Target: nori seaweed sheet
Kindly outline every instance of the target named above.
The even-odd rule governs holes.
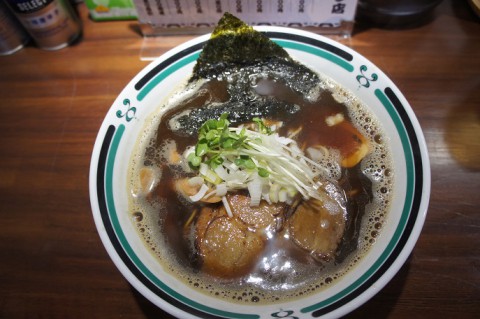
[[[293,90],[306,96],[318,87],[320,80],[317,74],[305,66],[293,60],[287,51],[263,34],[229,13],[225,13],[219,21],[210,38],[205,45],[195,65],[189,83],[194,83],[199,80],[226,80],[234,78],[235,85],[229,85],[230,100],[225,103],[205,106],[194,110],[190,113],[176,118],[181,127],[178,133],[189,135],[196,134],[201,125],[208,119],[217,118],[224,112],[230,113],[229,120],[234,124],[249,121],[255,116],[266,117],[280,113],[294,113],[297,106],[267,98],[260,99],[251,95],[251,75],[262,74],[277,81],[282,81]]]
[[[201,78],[210,78],[232,67],[245,66],[254,64],[261,61],[269,60],[273,58],[287,60],[292,60],[285,50],[261,33],[256,31],[239,19],[229,13],[225,13],[223,17],[220,19],[209,40],[204,47],[202,52],[194,68],[191,82]]]
[[[309,69],[302,65],[295,62],[283,48],[271,40],[262,33],[255,30],[236,17],[229,13],[225,13],[219,21],[210,38],[205,45],[194,67],[193,73],[190,82],[200,79],[208,79],[215,78],[224,73],[236,69],[270,61],[275,61],[293,65],[298,68],[303,72],[312,73]]]
[[[234,66],[228,69],[230,74],[227,77],[234,78],[235,85],[228,85],[228,93],[231,97],[228,101],[221,103],[207,103],[203,107],[194,109],[190,113],[182,115],[175,116],[180,127],[176,133],[182,135],[196,135],[200,127],[206,120],[211,119],[219,118],[222,113],[229,113],[229,121],[234,125],[250,121],[254,117],[277,117],[281,114],[293,114],[297,111],[299,106],[294,104],[278,100],[272,97],[261,97],[253,92],[251,87],[252,75],[266,75],[270,78],[283,82],[294,91],[299,92],[305,96],[317,87],[319,82],[318,76],[312,72],[304,72],[303,68],[298,68],[298,64],[293,62],[283,60],[270,60],[268,61],[258,62],[253,65],[240,67]],[[218,75],[218,77],[227,76],[224,74]]]

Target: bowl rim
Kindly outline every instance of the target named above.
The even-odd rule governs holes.
[[[350,298],[343,298],[340,306],[335,302],[319,308],[319,304],[307,308],[302,315],[312,313],[316,316],[329,317],[337,317],[347,314],[367,301],[386,285],[403,265],[415,246],[425,221],[430,194],[430,166],[426,144],[420,125],[411,107],[403,95],[394,84],[383,72],[367,59],[355,51],[329,38],[306,31],[284,27],[261,26],[254,28],[275,39],[279,44],[294,49],[299,37],[310,48],[343,68],[350,68],[353,57],[367,63],[370,70],[374,70],[377,77],[381,76],[387,87],[382,91],[378,89],[375,94],[381,102],[401,111],[402,125],[409,124],[408,138],[413,140],[415,149],[410,169],[414,169],[420,177],[415,179],[414,206],[409,209],[416,210],[416,215],[406,226],[409,235],[401,238],[401,246],[393,259],[373,280],[369,280],[366,287],[353,294],[349,294]],[[113,234],[104,226],[105,218],[100,211],[109,208],[100,206],[109,203],[101,203],[98,199],[108,197],[100,180],[108,173],[108,153],[112,144],[120,131],[125,130],[125,126],[111,124],[110,116],[115,113],[117,118],[128,119],[128,110],[119,115],[118,105],[127,105],[123,95],[119,94],[106,116],[97,135],[91,160],[89,182],[91,206],[97,230],[110,257],[122,274],[139,292],[156,305],[175,316],[193,318],[213,316],[200,311],[187,312],[178,307],[180,301],[169,298],[163,298],[151,291],[125,263],[125,259],[120,256],[118,249],[112,243]],[[126,86],[122,92],[133,87],[138,91],[137,100],[142,101],[155,88],[160,72],[167,72],[169,66],[182,56],[183,66],[196,60],[204,42],[211,38],[209,33],[188,41],[168,51],[141,70]],[[368,77],[362,72],[356,77],[359,85],[367,83]],[[221,313],[217,313],[214,317],[221,317]],[[114,201],[114,197],[105,201]],[[228,311],[224,313],[228,318]]]

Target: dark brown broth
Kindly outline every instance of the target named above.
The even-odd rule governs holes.
[[[180,102],[163,114],[155,135],[144,153],[144,166],[160,166],[163,173],[160,181],[149,197],[149,202],[160,202],[164,203],[155,220],[161,221],[152,232],[154,236],[163,236],[179,265],[188,265],[193,273],[200,271],[191,239],[185,231],[184,226],[197,205],[186,201],[174,191],[173,183],[176,178],[189,175],[174,165],[170,165],[156,155],[168,141],[174,141],[179,153],[183,153],[186,147],[196,143],[196,135],[181,130],[173,130],[169,125],[171,120],[188,110],[197,110],[213,104],[227,106],[219,113],[228,112],[228,102],[237,98],[231,95],[226,82],[211,80],[202,85],[196,93]],[[340,124],[331,128],[325,121],[326,117],[340,113],[345,114],[345,122],[352,123],[346,106],[335,99],[330,91],[324,90],[314,102],[306,99],[283,83],[266,78],[262,78],[252,87],[250,92],[262,103],[270,103],[274,100],[274,105],[288,105],[267,113],[264,117],[274,121],[282,121],[283,125],[279,132],[281,136],[287,134],[287,130],[301,126],[303,129],[297,137],[297,144],[310,146],[318,144],[337,149],[342,153],[352,148],[352,135],[358,134]],[[349,168],[342,168],[339,186],[345,192],[348,213],[345,233],[336,255],[336,259],[328,268],[335,267],[348,259],[352,252],[356,251],[365,208],[373,199],[372,181],[362,173],[361,164]],[[325,265],[318,264],[291,242],[280,236],[278,241],[269,243],[270,249],[265,253],[279,252],[286,258],[293,256],[298,261],[305,264],[306,268],[315,267],[314,276],[318,276],[318,270],[325,269]],[[236,125],[250,121],[253,115],[229,118]],[[292,115],[292,104],[296,110]],[[334,269],[328,272],[335,273]]]

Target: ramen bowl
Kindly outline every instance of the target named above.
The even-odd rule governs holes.
[[[278,27],[259,27],[255,28],[285,49],[294,59],[333,80],[364,103],[382,125],[392,150],[392,164],[395,174],[395,184],[392,190],[391,202],[380,233],[375,243],[354,267],[333,283],[314,293],[280,302],[254,304],[222,299],[194,288],[178,278],[162,266],[139,234],[129,208],[128,174],[129,168],[129,159],[146,124],[162,103],[188,79],[203,47],[211,35],[200,36],[167,52],[138,73],[119,95],[109,110],[99,131],[92,155],[90,171],[90,194],[93,216],[101,239],[111,259],[129,283],[154,304],[174,316],[181,318],[331,318],[344,315],[366,302],[394,276],[409,256],[420,234],[426,215],[430,191],[430,170],[427,151],[422,131],[412,109],[405,98],[392,81],[370,61],[354,51],[328,38],[300,30]]]

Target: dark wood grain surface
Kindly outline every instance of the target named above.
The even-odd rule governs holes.
[[[84,7],[80,6],[84,32],[81,41],[63,50],[48,52],[29,46],[13,55],[0,58],[0,318],[168,318],[167,314],[158,309],[133,289],[121,275],[108,256],[98,236],[91,213],[88,188],[90,158],[96,134],[107,111],[116,97],[131,78],[148,64],[138,59],[142,41],[134,21],[96,23],[89,20]],[[410,102],[424,131],[430,154],[432,178],[431,202],[424,228],[416,246],[408,260],[391,282],[367,303],[350,314],[347,318],[478,318],[480,311],[480,19],[474,15],[465,1],[443,1],[436,10],[433,20],[420,26],[399,30],[383,29],[357,24],[352,38],[346,43],[377,65],[394,81]],[[160,52],[166,51],[192,37],[165,37],[160,44]]]

